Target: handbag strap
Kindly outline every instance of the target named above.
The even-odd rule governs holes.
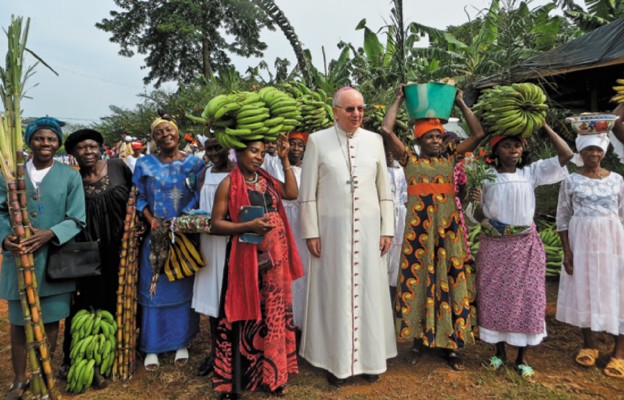
[[[90,233],[86,228],[86,223],[84,223],[76,218],[71,216],[66,216],[66,219],[68,219],[74,222],[81,230],[81,232],[86,240],[90,242],[93,241]]]

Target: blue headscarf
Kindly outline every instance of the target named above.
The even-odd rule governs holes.
[[[55,118],[51,117],[43,117],[35,120],[28,124],[26,130],[24,139],[26,145],[30,145],[31,139],[35,132],[41,129],[48,129],[55,133],[58,137],[60,143],[62,143],[63,132],[61,127],[65,125],[65,122],[60,121]]]

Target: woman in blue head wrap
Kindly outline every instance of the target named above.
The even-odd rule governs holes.
[[[71,295],[75,288],[74,282],[47,282],[45,275],[48,248],[49,244],[62,245],[75,236],[85,222],[85,205],[82,180],[78,172],[72,168],[54,160],[54,155],[60,146],[62,135],[61,122],[53,118],[36,119],[27,126],[25,134],[25,143],[29,146],[32,156],[26,163],[26,183],[27,207],[32,227],[32,234],[29,238],[19,241],[12,231],[7,203],[7,192],[5,178],[0,175],[0,238],[4,250],[9,251],[4,254],[0,276],[0,298],[8,300],[11,347],[11,356],[14,378],[6,398],[10,400],[21,399],[24,392],[28,387],[29,381],[26,376],[26,342],[24,330],[24,320],[20,302],[14,253],[33,253],[36,277],[38,283],[42,317],[50,346],[50,353],[54,352],[58,331],[59,321],[68,315]]]

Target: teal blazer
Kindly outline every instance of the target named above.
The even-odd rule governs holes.
[[[52,241],[56,244],[64,244],[80,232],[81,228],[67,216],[75,217],[84,224],[86,219],[85,202],[82,179],[77,170],[59,162],[55,162],[41,183],[39,190],[35,190],[29,178],[26,178],[29,217],[32,226],[42,229],[51,229],[56,236]],[[45,244],[33,254],[40,297],[75,291],[75,285],[73,281],[54,283],[48,282],[45,277],[45,269],[49,244]],[[3,250],[2,265],[0,276],[0,298],[11,300],[19,300],[16,265],[13,255],[9,252]],[[2,244],[4,240],[12,231],[8,212],[7,193],[7,186],[4,178],[0,173],[0,239]]]

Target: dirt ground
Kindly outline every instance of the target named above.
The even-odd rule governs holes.
[[[290,380],[285,399],[523,399],[624,399],[624,381],[606,377],[601,371],[608,361],[613,342],[609,335],[599,335],[601,355],[596,368],[587,369],[579,366],[573,360],[574,355],[581,345],[580,331],[554,320],[557,289],[557,282],[549,281],[548,286],[548,336],[542,344],[528,353],[529,361],[538,373],[538,384],[526,383],[511,369],[498,373],[487,371],[480,367],[481,361],[492,355],[493,347],[481,342],[465,350],[463,354],[467,369],[462,372],[452,371],[436,351],[427,352],[417,366],[412,366],[405,361],[410,347],[409,343],[399,343],[399,356],[388,361],[388,370],[378,382],[371,384],[357,377],[349,379],[345,386],[335,389],[327,384],[324,372],[300,360],[300,372]],[[190,346],[191,359],[186,366],[179,368],[173,366],[173,354],[167,354],[161,357],[161,367],[157,372],[149,373],[140,366],[136,375],[126,382],[112,382],[104,389],[75,396],[62,392],[63,399],[129,400],[134,399],[169,399],[190,400],[219,398],[212,390],[210,377],[196,377],[195,371],[208,350],[208,319],[202,319],[201,332]],[[7,389],[12,379],[6,303],[0,301],[0,387]],[[245,393],[244,399],[261,399],[269,396],[262,393]],[[55,356],[55,365],[60,364],[60,353]],[[508,355],[512,361],[516,352],[510,351]],[[64,387],[64,382],[59,382],[59,387]],[[28,391],[24,399],[30,399]]]

